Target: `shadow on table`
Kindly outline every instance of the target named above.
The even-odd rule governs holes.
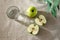
[[[37,17],[38,17],[38,15],[44,15],[46,18],[47,19],[47,24],[43,26],[45,29],[40,28],[40,30],[37,36],[36,37],[38,38],[38,40],[42,39],[41,40],[54,40],[54,36],[52,35],[55,34],[56,31],[55,31],[57,26],[55,26],[57,24],[56,18],[51,15],[51,14],[43,11],[38,11]],[[31,39],[34,40],[34,38]],[[52,33],[54,33],[52,34]],[[55,32],[54,31],[55,31]],[[51,32],[52,32],[52,33]]]
[[[40,15],[44,15],[45,16],[47,20],[47,24],[43,26],[46,28],[53,30],[55,26],[57,23],[57,19],[50,14],[52,13],[48,13],[43,11],[38,11],[37,18],[39,14]]]

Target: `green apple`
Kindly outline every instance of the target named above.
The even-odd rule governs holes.
[[[36,7],[32,6],[31,6],[27,9],[26,14],[28,17],[35,17],[37,15],[37,11]]]
[[[46,20],[45,16],[41,15],[38,16],[40,17],[35,19],[35,23],[41,26],[44,26],[42,25],[46,24],[47,20]]]
[[[37,25],[32,24],[28,26],[27,30],[30,34],[34,35],[38,34],[39,30],[39,26]]]

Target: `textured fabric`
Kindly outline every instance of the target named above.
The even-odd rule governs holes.
[[[50,14],[48,13],[47,15],[46,12],[42,12],[47,10],[46,9],[47,7],[46,6],[48,5],[44,4],[41,4],[37,2],[36,4],[36,0],[35,1],[33,0],[0,0],[0,40],[60,40],[60,13],[59,15],[60,11],[58,14],[59,16],[56,18],[55,18]],[[39,9],[38,14],[42,14],[46,16],[48,22],[47,23],[42,30],[42,28],[40,28],[39,34],[35,36],[29,34],[26,29],[28,28],[22,24],[18,22],[8,18],[6,14],[7,9],[11,6],[17,6],[21,11],[21,12],[25,13],[25,11],[29,6],[33,6],[37,7],[38,11]]]

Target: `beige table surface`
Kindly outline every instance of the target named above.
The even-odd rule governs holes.
[[[38,35],[34,36],[29,34],[26,29],[28,28],[22,24],[19,23],[15,21],[8,18],[6,14],[6,11],[9,6],[16,6],[20,8],[20,10],[24,10],[29,6],[33,5],[36,6],[38,6],[36,4],[34,5],[34,3],[29,0],[0,0],[0,40],[60,40],[60,16],[59,18],[60,14],[59,15],[60,12],[58,12],[57,16],[58,16],[56,19],[52,17],[49,18],[49,15],[48,18],[50,21],[51,22],[47,23],[46,27],[47,29],[46,30],[42,29],[40,29],[40,31]],[[40,10],[44,10],[44,8],[40,8]],[[21,8],[22,6],[22,9]]]

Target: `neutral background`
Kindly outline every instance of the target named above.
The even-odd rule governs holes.
[[[29,6],[32,6],[32,5],[38,8],[37,8],[40,11],[40,10],[44,11],[46,9],[46,5],[45,6],[39,4],[39,3],[33,2],[31,0],[0,0],[0,40],[60,40],[60,14],[59,14],[60,12],[58,11],[57,18],[55,18],[51,16],[51,17],[49,15],[47,15],[48,18],[47,19],[49,20],[49,23],[47,23],[46,28],[47,28],[45,31],[44,29],[40,29],[40,31],[38,35],[35,36],[31,35],[27,32],[27,30],[26,31],[27,27],[22,24],[20,24],[19,22],[16,22],[16,21],[12,20],[7,17],[6,12],[9,6],[16,6],[20,8],[20,10],[23,10],[20,12],[25,11]],[[41,13],[41,12],[40,13]]]

